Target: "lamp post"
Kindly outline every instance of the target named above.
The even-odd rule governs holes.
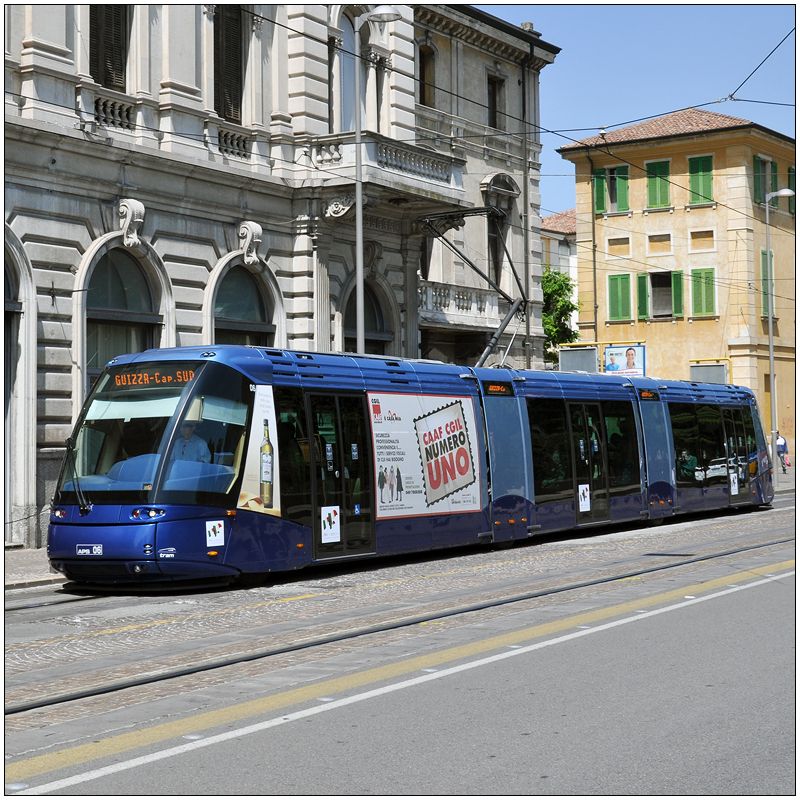
[[[354,82],[355,96],[354,122],[355,130],[355,190],[356,226],[356,352],[362,356],[365,352],[364,303],[363,225],[361,130],[362,126],[361,99],[361,55],[360,29],[365,21],[385,23],[399,20],[402,15],[396,8],[388,5],[379,5],[372,10],[357,17],[354,23],[354,32],[355,78]]]
[[[778,461],[776,440],[777,436],[777,402],[775,386],[774,349],[773,327],[774,307],[774,297],[773,288],[774,284],[773,267],[770,245],[770,200],[776,197],[791,197],[796,193],[792,190],[787,188],[774,192],[765,195],[766,221],[766,246],[768,287],[768,326],[769,360],[770,407],[771,417],[771,443],[770,448],[773,467],[773,486],[777,490],[779,480],[777,466]]]

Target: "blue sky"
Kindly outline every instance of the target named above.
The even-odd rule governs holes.
[[[786,4],[750,5],[528,5],[483,4],[476,7],[516,25],[529,20],[544,41],[562,48],[557,58],[541,72],[541,126],[564,135],[542,133],[542,216],[575,207],[574,167],[554,152],[561,145],[596,134],[601,125],[610,129],[643,118],[695,106],[756,122],[786,135],[795,136],[795,64],[796,36],[793,32],[749,80],[745,80],[795,26],[795,6]],[[739,100],[704,106],[734,93]],[[792,106],[769,105],[765,103],[786,103]]]

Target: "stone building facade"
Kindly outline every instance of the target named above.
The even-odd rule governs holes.
[[[225,342],[320,351],[355,350],[354,37],[361,37],[366,352],[395,357],[475,358],[507,311],[507,303],[454,253],[419,229],[420,216],[450,214],[443,234],[511,296],[516,290],[512,261],[530,299],[521,329],[508,331],[487,364],[542,365],[538,169],[539,73],[559,52],[529,26],[517,28],[467,6],[396,6],[401,18],[387,23],[368,19],[372,6],[314,5],[34,5],[5,6],[5,431],[5,540],[33,546],[43,545],[49,503],[68,437],[88,388],[107,360],[122,351]],[[457,215],[488,203],[503,208],[505,223],[494,231],[485,215]]]

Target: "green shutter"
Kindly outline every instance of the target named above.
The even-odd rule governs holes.
[[[771,192],[778,192],[778,167],[777,162],[773,160],[771,163]],[[771,201],[773,207],[778,207],[779,201],[779,197],[773,197]]]
[[[629,210],[629,187],[628,183],[629,173],[629,168],[626,166],[616,168],[617,184],[617,210],[621,212]]]
[[[620,312],[619,285],[619,278],[623,276],[613,276],[609,276],[609,320],[616,320],[621,319]]]
[[[754,202],[758,204],[764,202],[765,188],[762,184],[762,162],[760,158],[754,155],[753,162],[754,184]]]
[[[625,274],[623,275],[613,275],[609,276],[609,320],[627,320],[631,318],[630,305],[630,275]]]
[[[673,309],[672,311],[673,317],[683,317],[683,271],[672,272],[672,303]]]
[[[661,208],[669,206],[669,184],[668,180],[669,172],[669,162],[658,162],[647,165],[648,179],[648,208]]]
[[[700,269],[696,270],[692,270],[692,292],[693,316],[713,316],[715,313],[714,290],[714,269]]]
[[[796,176],[794,167],[790,165],[788,172],[788,188],[796,192]],[[793,195],[789,197],[789,212],[794,215],[796,211],[795,196]]]
[[[647,274],[637,274],[637,296],[638,304],[637,315],[639,320],[648,318],[649,307],[649,302],[648,290],[649,278]]]
[[[690,189],[690,204],[698,204],[712,202],[713,198],[712,165],[712,156],[701,157],[689,159]]]
[[[595,169],[593,174],[594,186],[594,192],[595,214],[605,213],[606,209],[605,169]]]

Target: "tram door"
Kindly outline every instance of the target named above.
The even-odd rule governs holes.
[[[314,444],[311,448],[314,507],[314,559],[320,559],[375,552],[373,471],[371,442],[365,396],[349,395],[308,394],[308,400],[311,431]]]
[[[741,407],[722,407],[722,413],[726,436],[726,443],[730,497],[730,505],[750,502],[748,452],[746,434]]]
[[[596,404],[575,404],[570,403],[569,407],[576,481],[576,518],[578,523],[606,520],[609,518],[609,498],[606,451],[606,439],[603,432],[603,423],[600,406]]]

